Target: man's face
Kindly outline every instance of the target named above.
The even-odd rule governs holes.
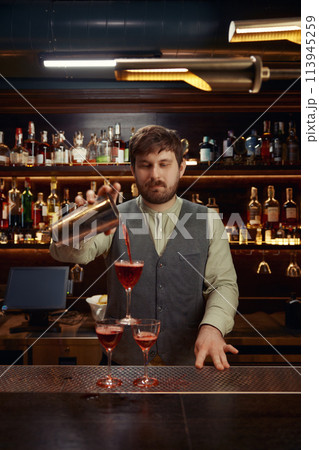
[[[186,165],[184,160],[179,168],[174,152],[165,150],[158,153],[153,152],[146,155],[138,155],[136,158],[135,167],[132,171],[135,178],[138,189],[144,200],[151,204],[162,204],[168,202],[175,196],[179,181],[185,170]]]

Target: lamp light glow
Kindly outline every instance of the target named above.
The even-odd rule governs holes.
[[[301,43],[301,22],[300,18],[284,18],[282,19],[266,19],[258,20],[236,21],[231,21],[229,28],[229,42],[243,42],[262,41],[283,40],[287,40],[299,44]]]
[[[91,59],[85,60],[78,60],[74,59],[68,60],[57,60],[52,59],[48,60],[43,60],[43,63],[46,68],[86,68],[109,67],[116,67],[116,60],[89,60]]]

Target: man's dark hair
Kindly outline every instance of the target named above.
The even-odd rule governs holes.
[[[183,147],[180,139],[176,132],[176,131],[168,129],[164,127],[155,125],[150,125],[141,128],[134,134],[130,140],[129,146],[131,166],[135,167],[136,155],[146,155],[154,152],[158,153],[164,150],[168,151],[172,151],[175,155],[178,165],[182,164],[183,156]]]

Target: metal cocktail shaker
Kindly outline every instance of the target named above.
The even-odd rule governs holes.
[[[86,241],[90,238],[98,234],[109,230],[117,226],[119,222],[119,213],[115,204],[110,195],[106,198],[102,197],[98,197],[97,201],[92,205],[87,205],[80,207],[63,217],[58,221],[53,224],[51,229],[53,242],[58,246],[65,245],[78,249],[79,249],[81,241]]]

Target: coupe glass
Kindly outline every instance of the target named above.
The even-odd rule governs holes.
[[[111,376],[111,363],[112,351],[116,346],[120,340],[124,331],[124,327],[118,320],[114,319],[104,319],[95,323],[95,330],[98,338],[101,344],[107,352],[108,364],[108,370],[107,377],[98,379],[97,384],[98,386],[106,388],[111,388],[122,385],[122,381],[119,379]]]
[[[155,378],[150,378],[148,375],[148,357],[149,351],[152,346],[156,341],[160,330],[160,321],[153,319],[138,319],[136,323],[131,326],[134,339],[139,346],[143,352],[144,358],[144,375],[134,380],[133,384],[139,387],[145,387],[154,386],[158,385],[158,380]]]
[[[144,262],[139,260],[131,260],[133,261],[125,260],[119,260],[115,262],[115,268],[117,276],[120,282],[124,288],[126,292],[126,316],[120,320],[120,324],[129,325],[135,324],[136,320],[132,318],[130,313],[131,307],[131,293],[132,289],[138,281],[142,273]]]

